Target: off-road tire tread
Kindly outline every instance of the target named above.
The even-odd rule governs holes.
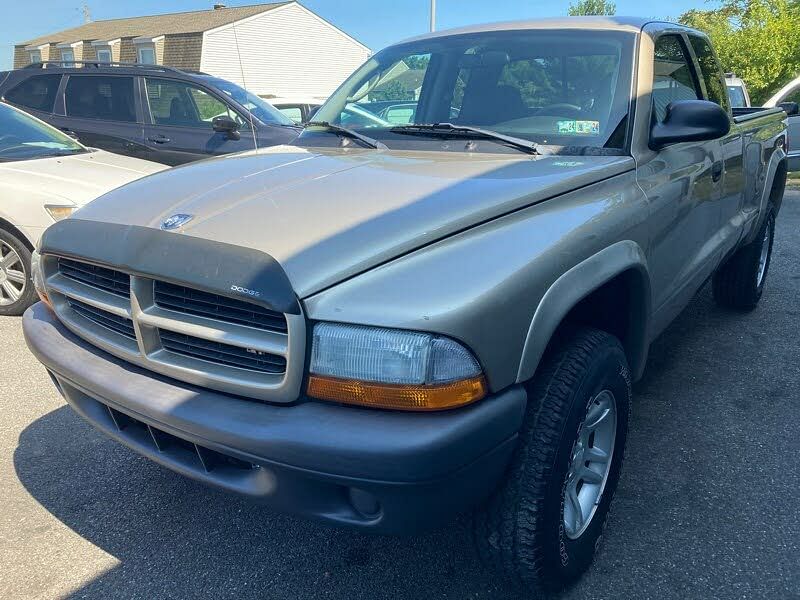
[[[575,331],[545,357],[542,365],[529,386],[529,404],[520,434],[520,445],[507,474],[507,482],[474,517],[474,542],[481,560],[495,572],[504,575],[511,586],[522,586],[531,591],[549,591],[552,586],[542,568],[543,559],[541,514],[547,486],[570,409],[570,398],[590,365],[599,348],[608,345],[621,346],[616,338],[605,332],[590,328],[583,328]],[[534,444],[526,444],[525,440],[536,440]]]
[[[763,286],[759,290],[755,282],[763,239],[770,222],[774,223],[774,211],[771,204],[768,208],[768,215],[765,219],[754,240],[741,248],[724,264],[717,270],[712,279],[712,288],[714,300],[718,305],[728,308],[747,311],[753,310],[757,305],[760,299]],[[774,246],[774,231],[771,242]]]

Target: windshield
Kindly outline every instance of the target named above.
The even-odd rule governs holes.
[[[267,124],[271,124],[288,125],[293,126],[295,123],[278,110],[262,99],[237,85],[229,81],[218,78],[207,78],[207,80],[220,90],[246,108],[260,121]]]
[[[630,98],[634,34],[613,31],[529,30],[456,35],[422,40],[391,47],[379,53],[352,75],[316,114],[314,120],[344,126],[381,140],[390,147],[408,138],[402,131],[403,125],[443,123],[481,128],[547,145],[622,149],[625,145]],[[425,144],[425,140],[415,134],[415,144]]]
[[[727,88],[730,101],[732,107],[737,108],[746,107],[746,102],[742,86],[728,85]]]
[[[0,103],[0,162],[24,160],[81,153],[87,152],[87,149],[71,138],[64,134],[22,112]]]

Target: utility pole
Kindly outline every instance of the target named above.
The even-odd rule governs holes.
[[[430,17],[430,31],[433,32],[436,30],[436,0],[431,0]]]

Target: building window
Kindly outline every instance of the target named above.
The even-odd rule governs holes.
[[[32,64],[34,63],[38,63],[42,62],[41,50],[34,50],[29,52],[30,63]]]
[[[63,63],[63,66],[69,67],[73,67],[75,58],[74,55],[74,51],[71,49],[65,49],[61,51],[61,59]]]
[[[112,61],[112,54],[111,50],[107,48],[97,49],[96,53],[98,62],[102,62],[109,63]]]
[[[156,64],[155,50],[154,46],[142,46],[138,48],[138,62],[142,64]]]

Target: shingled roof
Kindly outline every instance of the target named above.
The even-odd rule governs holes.
[[[102,40],[130,37],[153,37],[163,35],[197,33],[217,28],[292,3],[290,2],[278,2],[280,3],[263,4],[157,15],[95,21],[16,44],[18,46],[36,46],[52,43],[69,43],[81,41]]]

